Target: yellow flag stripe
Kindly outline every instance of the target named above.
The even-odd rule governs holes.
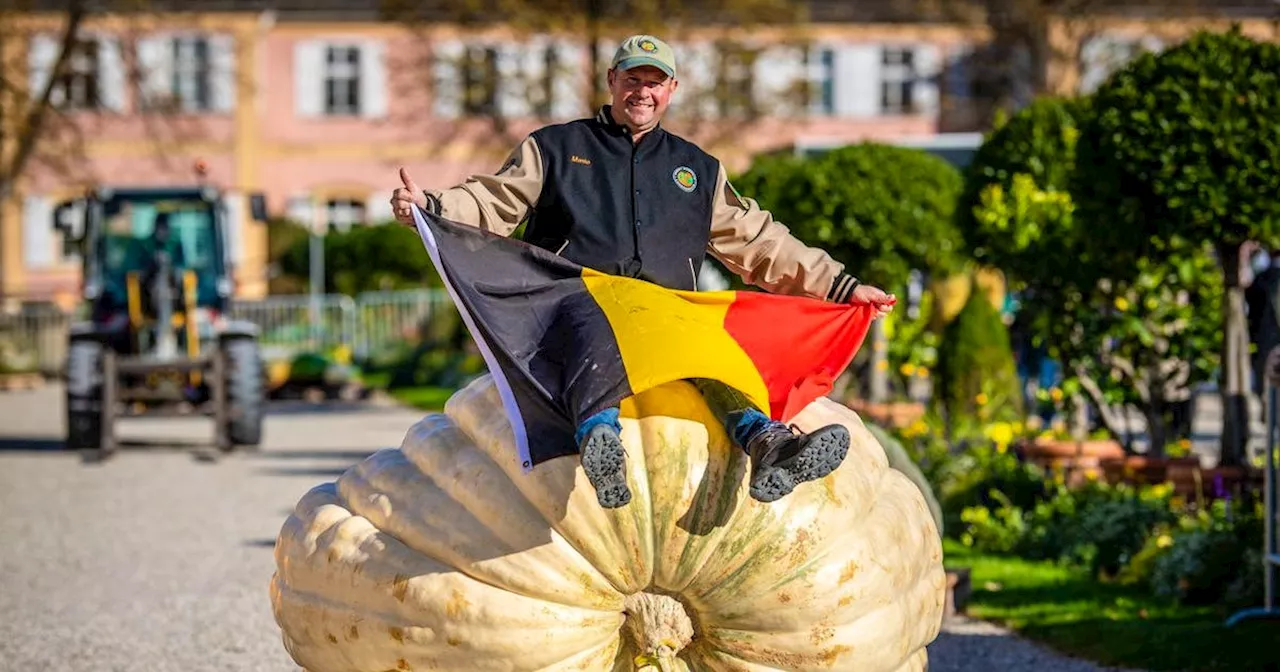
[[[584,268],[582,281],[606,317],[616,339],[631,390],[637,393],[670,381],[691,378],[714,378],[736,388],[766,414],[770,414],[768,390],[753,361],[724,328],[725,317],[736,296],[736,292],[689,292],[668,290],[647,282],[604,274]]]

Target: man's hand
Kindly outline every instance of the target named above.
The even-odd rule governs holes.
[[[405,168],[401,167],[399,172],[403,187],[395,189],[391,200],[392,211],[396,220],[402,224],[412,227],[414,223],[412,209],[414,205],[425,209],[427,203],[426,196],[407,172]]]
[[[869,304],[876,308],[876,318],[884,317],[890,313],[896,303],[896,297],[874,286],[863,284],[859,284],[854,290],[848,302],[852,304]]]

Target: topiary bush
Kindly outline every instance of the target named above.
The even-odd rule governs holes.
[[[1008,331],[998,311],[982,293],[972,292],[961,311],[945,328],[938,349],[938,387],[934,399],[945,408],[949,424],[961,416],[978,417],[985,421],[1016,420],[1022,418],[1022,398]]]

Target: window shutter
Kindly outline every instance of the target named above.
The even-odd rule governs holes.
[[[939,111],[939,84],[941,77],[941,49],[934,44],[920,44],[915,48],[914,53],[916,79],[913,85],[913,95],[919,115],[936,116]]]
[[[835,68],[834,93],[836,113],[841,116],[865,117],[879,115],[881,108],[881,80],[880,69],[882,52],[880,45],[854,44],[838,47],[835,56]]]
[[[366,217],[369,224],[383,224],[394,220],[394,214],[390,203],[393,193],[392,191],[379,190],[370,193],[366,201]]]
[[[217,112],[231,112],[235,106],[238,80],[236,64],[235,39],[230,35],[221,34],[209,36],[210,62],[211,67],[210,80],[212,109]]]
[[[30,270],[48,268],[55,263],[55,248],[53,234],[53,209],[49,200],[42,196],[26,196],[23,203],[23,219],[22,238],[23,259],[25,267]]]
[[[552,118],[565,120],[581,118],[591,115],[587,105],[587,95],[589,80],[585,78],[587,66],[587,60],[582,45],[568,40],[557,40],[552,44],[556,54],[556,72],[551,74],[552,80]]]
[[[528,45],[504,43],[496,47],[497,57],[497,95],[496,100],[499,115],[505,118],[518,118],[530,116],[531,112],[529,97],[526,85],[527,80],[521,77],[522,61]]]
[[[757,57],[754,63],[754,75],[756,83],[755,97],[757,105],[765,116],[797,117],[807,108],[807,101],[802,99],[804,89],[802,85],[806,77],[806,68],[804,50],[799,47],[780,45],[764,49]]]
[[[291,196],[288,200],[286,206],[286,218],[290,221],[300,225],[309,230],[313,227],[314,211],[309,194],[302,193]]]
[[[30,90],[29,97],[33,100],[39,97],[48,83],[58,52],[58,43],[53,37],[43,34],[37,34],[32,37],[29,48],[29,82]],[[53,104],[57,104],[62,101],[54,100]]]
[[[715,89],[718,73],[716,50],[712,43],[685,44],[682,48],[673,46],[677,57],[677,77],[681,82],[681,88],[688,87],[688,91],[682,94],[684,99],[682,114],[696,118],[715,117],[717,108],[715,94]],[[608,58],[612,59],[612,52]]]
[[[293,69],[294,73],[294,83],[295,109],[298,116],[305,118],[314,118],[322,115],[324,108],[324,72],[325,44],[319,41],[303,40],[295,44]]]
[[[556,75],[548,71],[546,58],[548,49],[553,47],[546,39],[534,38],[523,46],[518,52],[519,64],[519,78],[523,83],[519,88],[527,113],[531,116],[541,116],[545,108],[554,98],[548,94],[549,89],[548,85]],[[550,116],[551,111],[545,113]]]
[[[156,34],[140,39],[137,44],[137,51],[139,70],[139,107],[143,109],[157,107],[166,103],[173,94],[172,80],[173,66],[172,36]]]
[[[126,83],[125,70],[120,43],[117,38],[100,35],[97,39],[97,45],[99,62],[98,81],[99,102],[104,109],[116,112],[124,112]]]
[[[385,63],[385,49],[382,42],[370,40],[362,43],[360,58],[361,65],[360,84],[361,113],[364,118],[380,119],[387,116],[388,86]]]
[[[225,226],[224,230],[228,261],[234,266],[240,264],[244,258],[244,243],[246,218],[246,204],[245,197],[241,192],[229,190],[223,194],[221,201],[225,218]]]
[[[432,56],[433,85],[432,90],[433,111],[435,116],[443,118],[455,118],[462,115],[462,100],[460,64],[464,54],[464,46],[462,42],[454,40],[447,40],[436,43]]]

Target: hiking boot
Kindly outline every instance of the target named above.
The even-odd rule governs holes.
[[[631,494],[626,482],[625,455],[620,437],[613,426],[606,424],[600,424],[591,428],[579,446],[581,462],[588,479],[595,490],[599,504],[604,508],[616,508],[626,505],[631,499]]]
[[[787,495],[800,483],[820,479],[834,471],[847,455],[850,439],[847,428],[837,424],[827,425],[807,435],[775,421],[749,440],[746,449],[751,461],[750,495],[758,501],[771,502]]]

